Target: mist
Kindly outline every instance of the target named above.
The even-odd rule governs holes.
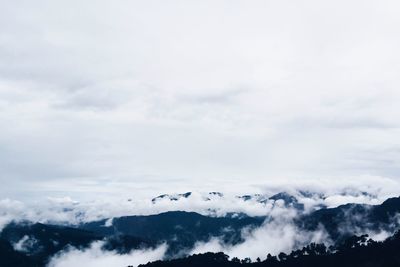
[[[72,248],[66,251],[62,251],[51,259],[47,267],[73,267],[77,266],[96,267],[119,267],[131,265],[135,267],[140,264],[162,259],[167,246],[163,245],[153,250],[134,250],[127,254],[121,254],[111,251],[105,251],[101,249],[102,244],[100,241],[92,244],[90,248],[82,250]]]

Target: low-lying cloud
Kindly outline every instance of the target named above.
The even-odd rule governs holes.
[[[106,251],[102,249],[103,241],[98,241],[91,244],[89,248],[81,250],[75,248],[71,248],[61,252],[52,257],[47,267],[74,267],[78,266],[93,267],[123,267],[131,265],[136,267],[137,265],[153,261],[162,259],[167,248],[165,244],[154,249],[134,250],[127,254],[119,254],[114,251]]]
[[[330,244],[331,242],[329,236],[322,227],[315,231],[307,231],[300,229],[293,223],[292,219],[296,217],[296,212],[287,208],[285,212],[271,219],[267,219],[262,226],[254,229],[244,229],[242,232],[242,237],[245,241],[236,245],[226,244],[217,237],[213,237],[207,242],[198,242],[189,254],[193,254],[209,252],[223,252],[232,257],[237,257],[241,259],[248,257],[254,260],[259,257],[261,259],[265,259],[268,253],[276,255],[282,252],[288,253],[295,249],[300,248],[311,243],[312,242]]]

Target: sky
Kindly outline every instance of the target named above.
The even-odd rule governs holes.
[[[399,181],[400,159],[400,88],[400,33],[400,3],[396,1],[240,1],[233,0],[177,1],[10,1],[0,0],[0,197],[16,199],[47,196],[67,196],[95,198],[107,195],[158,193],[198,189],[211,190],[250,189],[280,183],[290,184],[313,180],[329,185],[338,181],[356,180],[374,185],[388,179]]]

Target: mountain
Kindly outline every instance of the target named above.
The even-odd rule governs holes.
[[[104,235],[122,235],[133,236],[154,241],[160,243],[166,241],[169,246],[169,254],[185,251],[193,247],[194,244],[199,241],[206,241],[213,237],[220,237],[227,243],[232,244],[236,244],[242,241],[241,234],[241,230],[245,227],[257,227],[261,225],[266,217],[252,217],[241,215],[242,216],[211,217],[201,215],[193,212],[172,211],[155,215],[143,216],[130,216],[114,218],[111,226],[105,226],[106,220],[84,224],[80,226],[80,228]]]
[[[285,207],[290,207],[295,209],[299,211],[303,211],[304,209],[304,204],[300,203],[299,202],[296,197],[293,196],[285,192],[281,192],[279,193],[274,195],[270,197],[269,196],[269,200],[279,201],[280,200],[284,202]]]
[[[400,226],[400,217],[395,216],[400,213],[400,197],[397,198],[391,198],[378,205],[352,204],[341,205],[335,208],[331,208],[321,209],[298,217],[295,221],[297,225],[303,229],[312,231],[316,230],[322,226],[329,234],[334,241],[339,241],[348,237],[354,234],[355,229],[365,232],[370,231],[385,231],[392,232]]]
[[[1,256],[0,266],[43,266],[47,261],[50,256],[70,246],[78,248],[87,248],[93,241],[104,241],[103,248],[109,250],[116,250],[122,253],[126,253],[135,248],[146,247],[152,247],[152,243],[142,239],[129,236],[120,236],[116,235],[107,237],[103,235],[85,230],[62,226],[49,225],[38,223],[12,223],[6,226],[0,233],[0,242],[2,245],[0,248],[0,255],[4,254],[9,255],[11,259],[19,259],[29,261],[29,265],[25,264],[19,265],[18,261],[11,265],[4,264]]]
[[[178,201],[182,199],[186,199],[192,196],[194,194],[191,192],[185,192],[187,193],[175,194],[163,194],[158,196],[151,199],[151,201],[153,204],[157,204],[159,202],[163,200],[174,201]],[[212,197],[213,198],[218,197],[216,198],[221,198],[224,196],[223,193],[214,191],[215,192],[209,192],[205,194],[202,195],[202,199],[205,201],[210,201]]]
[[[160,200],[167,199],[171,201],[177,201],[182,198],[187,198],[193,194],[190,192],[185,192],[187,193],[180,194],[176,194],[172,195],[166,194],[160,195],[156,197],[151,200],[153,204]]]
[[[242,200],[245,201],[250,201],[257,202],[263,204],[265,204],[269,202],[273,202],[274,203],[280,200],[284,207],[291,208],[293,208],[299,211],[304,211],[304,204],[300,203],[296,197],[285,192],[281,192],[274,195],[270,196],[259,194],[245,195],[237,196],[237,198]]]
[[[260,203],[265,205],[268,201],[272,202],[281,200],[285,206],[289,207],[293,207],[299,209],[304,209],[304,205],[300,203],[296,197],[292,195],[285,192],[281,192],[274,195],[269,196],[262,194],[251,194],[236,196],[236,198],[245,201],[252,201]],[[164,200],[171,201],[178,201],[182,199],[187,199],[193,196],[193,192],[185,192],[187,193],[175,194],[163,194],[151,199],[152,204],[156,204],[159,202]],[[225,196],[219,192],[209,192],[204,194],[201,194],[201,198],[205,201],[210,201],[212,197],[221,198]],[[314,197],[314,194],[309,192],[310,193],[306,194],[302,191],[298,193],[301,197],[309,198]]]

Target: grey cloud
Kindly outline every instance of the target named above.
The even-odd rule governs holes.
[[[42,186],[44,180],[53,186],[78,179],[103,182],[105,177],[135,184],[145,177],[158,177],[157,191],[161,190],[167,177],[177,178],[190,187],[203,182],[219,184],[226,180],[271,183],[275,180],[302,177],[338,177],[371,175],[397,177],[398,154],[386,150],[397,145],[400,94],[397,89],[400,55],[397,48],[400,41],[396,34],[400,21],[395,11],[399,5],[395,0],[379,5],[372,1],[322,3],[318,1],[308,1],[301,3],[256,1],[251,3],[223,1],[185,2],[116,2],[111,5],[105,1],[87,2],[18,1],[3,4],[0,13],[0,145],[0,179],[12,187],[15,195],[24,195],[24,189],[16,187],[24,183],[28,189]],[[365,150],[381,154],[374,157]],[[60,192],[66,188],[53,189]]]

